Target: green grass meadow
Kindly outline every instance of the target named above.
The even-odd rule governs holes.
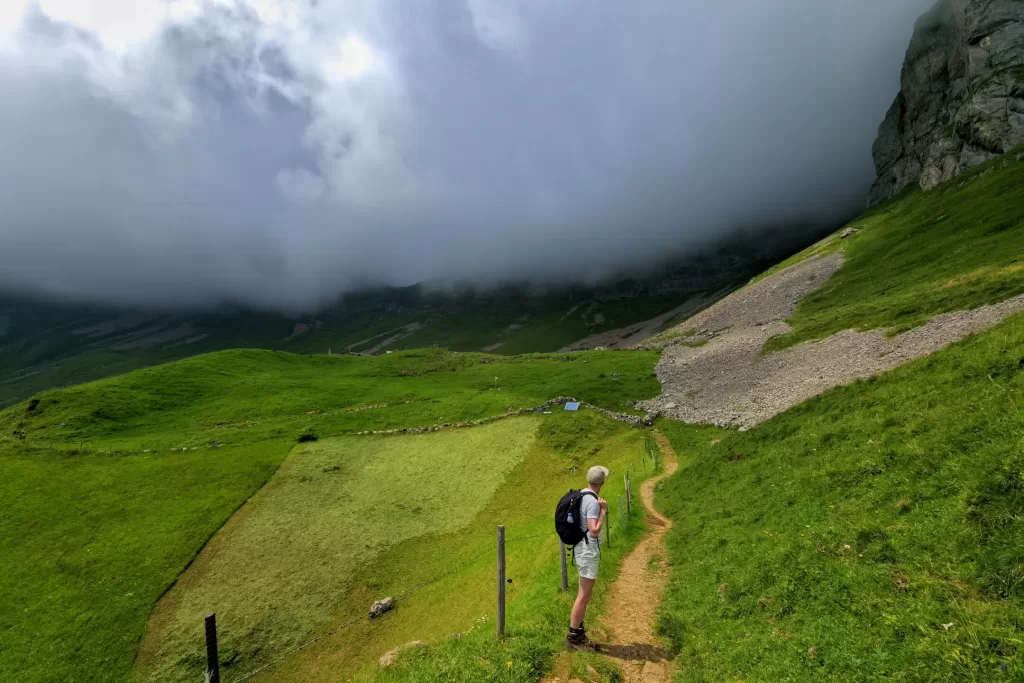
[[[196,627],[210,611],[222,614],[225,630],[221,645],[225,660],[243,665],[263,664],[261,654],[276,655],[297,646],[331,625],[358,569],[398,545],[427,534],[444,535],[457,532],[472,521],[532,445],[538,422],[528,417],[505,420],[470,429],[392,438],[341,437],[298,446],[277,474],[249,504],[237,524],[230,525],[212,542],[167,598],[168,614],[157,619],[168,624],[163,633],[153,635],[157,666],[150,680],[183,681],[203,669],[203,633]]]
[[[811,339],[821,339],[844,329],[905,331],[941,313],[996,303],[1024,293],[1024,146],[929,191],[911,190],[871,209],[849,225],[859,231],[844,241],[834,237],[791,258],[783,267],[815,255],[843,249],[846,259],[844,266],[822,289],[803,299],[790,323],[792,332],[768,340],[766,351],[777,350]]]
[[[378,621],[358,623],[262,672],[257,681],[334,681],[373,666],[383,652],[414,639],[434,642],[397,670],[401,680],[417,680],[417,666],[433,672],[449,656],[462,681],[507,680],[486,675],[488,668],[506,675],[510,659],[529,675],[540,672],[563,635],[569,604],[558,593],[557,542],[551,529],[551,507],[565,488],[580,484],[582,466],[602,461],[620,474],[631,462],[643,472],[643,434],[589,412],[547,415],[518,417],[475,428],[422,435],[383,437],[343,437],[300,446],[263,490],[216,537],[158,607],[140,653],[137,681],[176,681],[200,678],[204,665],[202,616],[215,610],[221,631],[222,674],[227,681],[252,671],[309,640],[366,613],[373,599],[400,594],[397,611]],[[509,640],[502,645],[494,641],[495,529],[498,524],[506,525],[508,558]],[[609,573],[643,526],[638,510],[625,527],[616,525],[606,569]],[[503,653],[485,666],[476,661],[479,646]],[[608,488],[614,502],[623,485],[617,477]],[[466,633],[466,640],[446,641],[455,632]],[[581,431],[590,435],[579,442],[570,438]]]
[[[475,569],[457,582],[442,581],[414,598],[411,609],[419,610],[419,615],[395,626],[402,631],[378,642],[391,647],[417,638],[430,641],[430,647],[409,650],[392,669],[365,667],[352,677],[361,683],[417,683],[442,680],[457,683],[482,681],[534,683],[549,670],[555,654],[561,653],[575,588],[575,570],[569,566],[570,591],[559,593],[558,541],[551,535],[538,540],[530,537],[551,533],[552,502],[570,487],[582,487],[582,475],[592,463],[609,466],[612,476],[601,492],[610,504],[611,549],[602,549],[601,575],[586,623],[593,630],[621,560],[642,536],[646,525],[638,497],[639,485],[654,472],[650,459],[644,472],[644,433],[586,411],[531,418],[540,421],[533,451],[498,492],[491,504],[463,535],[446,538],[435,548],[433,540],[404,548],[410,555],[390,559],[386,566],[396,570],[410,565],[405,559],[427,552],[437,558],[482,552]],[[506,639],[497,641],[494,629],[494,565],[493,556],[495,525],[506,521],[509,576]],[[595,667],[604,683],[620,681],[618,672],[594,655],[574,656],[573,669],[586,680],[585,667]],[[618,500],[623,491],[622,474],[630,467],[636,468],[631,490],[636,498],[632,512],[619,521]],[[279,680],[292,681],[317,680],[297,675]],[[437,566],[451,566],[452,559],[436,560]]]
[[[292,444],[270,443],[217,450],[215,455],[205,452],[121,455],[34,450],[0,451],[0,602],[0,680],[21,683],[107,681],[128,680],[137,645],[153,605],[218,528],[268,479],[288,452]]]
[[[437,425],[481,418],[536,405],[560,395],[571,395],[612,410],[625,410],[631,400],[655,396],[661,390],[653,372],[658,353],[593,352],[502,357],[428,349],[375,357],[343,356],[304,356],[273,351],[237,350],[204,355],[66,389],[45,392],[0,413],[0,434],[24,431],[29,444],[122,450],[162,450],[292,439],[308,428],[322,437],[376,430]]]
[[[479,427],[398,438],[352,436],[361,431],[437,425],[504,414],[568,393],[615,410],[659,390],[652,373],[657,354],[600,352],[503,358],[434,350],[403,352],[381,357],[302,356],[270,351],[239,350],[202,356],[66,389],[45,392],[0,413],[0,497],[4,502],[0,538],[4,607],[0,612],[0,680],[53,681],[169,680],[202,664],[190,618],[206,610],[205,595],[219,612],[227,667],[235,672],[352,613],[365,612],[378,587],[398,592],[476,549],[493,548],[494,525],[507,522],[511,534],[550,532],[550,509],[563,488],[580,483],[567,472],[604,448],[615,459],[634,452],[629,430],[589,413],[510,419]],[[141,641],[155,605],[222,525],[258,490],[260,500],[278,488],[276,483],[260,492],[304,432],[314,432],[321,440],[297,447],[295,456],[274,480],[295,495],[272,500],[303,502],[249,518],[246,505],[222,534],[229,539],[239,519],[241,545],[230,545],[217,568],[230,573],[259,556],[264,572],[217,575],[210,591],[152,616],[167,638]],[[373,625],[377,638],[363,637],[357,655],[340,657],[339,668],[353,673],[396,643],[389,636],[411,630],[428,640],[464,628],[493,608],[492,590],[485,589],[458,609],[430,617],[430,596],[444,596],[441,586],[428,588],[402,611],[416,616]],[[420,473],[437,493],[429,515],[409,509],[408,522],[372,528],[331,524],[337,519],[370,520],[376,511],[371,501],[385,495],[394,462],[407,474],[400,490],[412,493]],[[558,565],[553,540],[543,563],[534,546],[510,547],[510,556],[530,559],[524,583]],[[524,508],[493,509],[495,488],[518,476],[528,494],[511,491]],[[493,584],[493,562],[486,556],[460,576],[476,589]],[[296,590],[258,599],[246,609],[254,588],[276,583]],[[523,424],[540,426],[521,440],[506,431]],[[295,608],[269,620],[274,598]],[[288,557],[292,546],[303,552],[273,569],[263,560]],[[330,534],[286,533],[314,523]],[[387,562],[406,553],[409,560],[397,574]],[[185,595],[194,570],[170,596]],[[259,549],[276,538],[279,555]],[[475,530],[472,543],[454,528]],[[307,575],[285,573],[297,566],[310,569]],[[358,536],[386,534],[358,545]],[[303,677],[319,668],[305,664]],[[437,444],[419,451],[410,444]],[[489,474],[485,482],[467,474]]]
[[[669,537],[672,569],[671,587],[662,611],[661,628],[681,657],[677,681],[1011,681],[1024,680],[1024,316],[1019,315],[995,329],[875,379],[836,389],[745,433],[662,420],[659,425],[681,456],[681,472],[663,484],[658,499],[676,523]]]

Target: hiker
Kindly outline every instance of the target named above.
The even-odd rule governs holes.
[[[556,526],[563,541],[580,539],[573,546],[573,555],[579,578],[578,594],[572,609],[566,645],[572,649],[593,649],[586,635],[584,620],[586,611],[598,574],[601,532],[607,516],[607,502],[598,496],[609,472],[607,468],[595,465],[587,473],[588,487],[579,491],[571,491],[562,499],[556,512]],[[559,525],[560,514],[564,521],[576,526],[564,534]]]

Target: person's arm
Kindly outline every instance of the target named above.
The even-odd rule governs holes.
[[[604,499],[598,498],[600,509],[599,517],[596,520],[592,518],[588,519],[588,529],[590,534],[595,538],[600,538],[601,531],[607,515],[607,503]]]

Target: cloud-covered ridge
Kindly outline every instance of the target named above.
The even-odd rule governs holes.
[[[834,2],[815,0],[656,0],[636,4],[603,0],[350,0],[6,0],[0,14],[0,286],[115,303],[205,305],[230,300],[265,308],[308,309],[327,303],[357,282],[404,284],[427,279],[583,279],[701,246],[737,226],[830,223],[857,210],[873,177],[869,145],[898,84],[899,67],[914,21],[931,0]]]

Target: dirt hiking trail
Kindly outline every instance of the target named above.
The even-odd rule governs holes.
[[[596,629],[603,656],[619,667],[625,683],[669,683],[672,675],[671,655],[655,634],[655,622],[663,591],[668,579],[667,553],[665,536],[673,523],[654,508],[654,490],[658,481],[673,474],[677,468],[677,458],[668,440],[655,429],[653,433],[663,457],[664,472],[643,482],[640,492],[650,528],[647,534],[624,560],[617,578],[611,586],[607,605]],[[552,674],[541,683],[583,683],[578,679],[567,679],[568,657],[562,657],[557,661]],[[608,638],[600,637],[602,631],[608,632]]]

